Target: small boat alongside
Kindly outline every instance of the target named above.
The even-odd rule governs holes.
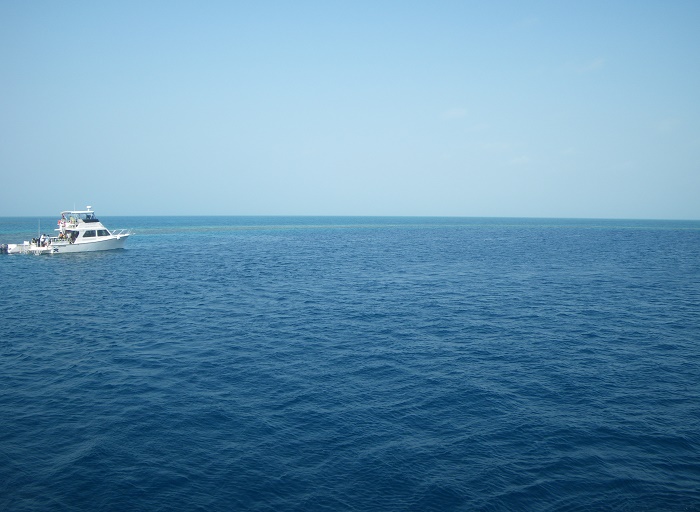
[[[0,246],[0,253],[13,254],[53,254],[100,251],[122,249],[132,232],[125,229],[110,231],[98,220],[91,206],[87,206],[86,210],[76,211],[62,211],[56,230],[57,234],[53,236],[43,235],[21,244],[4,244]]]

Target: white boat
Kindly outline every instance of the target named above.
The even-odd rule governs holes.
[[[8,244],[0,247],[0,251],[10,254],[51,254],[102,251],[124,248],[126,241],[133,232],[125,229],[110,231],[98,220],[91,206],[87,206],[87,210],[79,211],[63,211],[58,222],[57,234],[53,236],[43,235],[30,241],[26,241],[22,244]]]

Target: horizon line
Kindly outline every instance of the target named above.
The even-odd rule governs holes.
[[[666,221],[699,222],[700,218],[658,217],[586,217],[564,216],[518,216],[496,215],[456,215],[426,214],[422,215],[412,214],[386,214],[382,215],[362,214],[200,214],[136,214],[118,214],[108,215],[104,217],[160,217],[164,218],[171,217],[224,217],[257,218],[273,217],[302,218],[433,218],[456,219],[510,219],[533,220],[589,220],[612,221]],[[32,219],[56,217],[57,214],[47,215],[2,215],[0,218]]]

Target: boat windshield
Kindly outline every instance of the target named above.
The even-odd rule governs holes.
[[[61,213],[61,219],[67,221],[74,222],[78,220],[82,220],[84,222],[99,222],[96,216],[94,211],[89,210],[87,211],[65,211]]]

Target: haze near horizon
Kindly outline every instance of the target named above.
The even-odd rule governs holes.
[[[639,2],[624,0],[617,2],[370,2],[0,2],[0,126],[1,216],[39,216],[90,204],[102,215],[352,215],[700,219],[700,2]]]

